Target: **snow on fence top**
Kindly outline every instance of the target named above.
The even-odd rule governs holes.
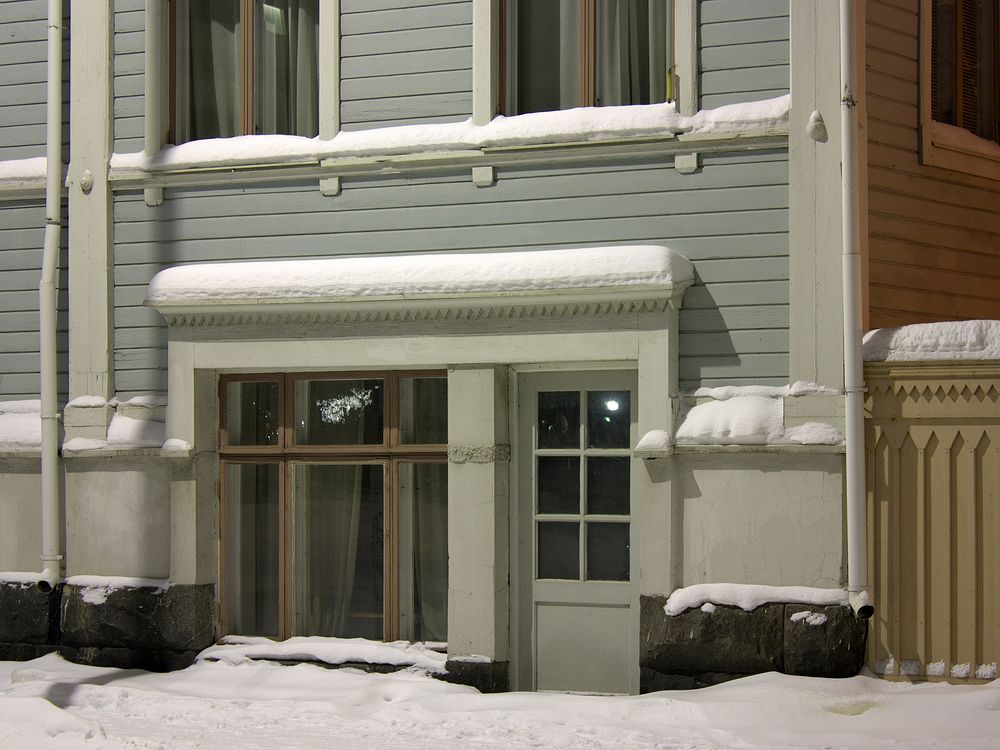
[[[484,253],[464,253],[347,257],[304,260],[202,264],[174,267],[160,272],[151,280],[147,304],[160,305],[189,303],[369,299],[404,299],[417,296],[444,297],[473,295],[494,296],[513,296],[537,293],[624,287],[664,289],[693,281],[693,267],[683,256],[662,246],[627,246]]]
[[[864,338],[864,359],[871,362],[892,361],[979,360],[1000,360],[1000,320],[970,320],[909,325],[901,327],[879,329],[867,333]]]
[[[721,133],[741,134],[764,131],[787,132],[790,95],[773,99],[729,105],[687,116],[678,114],[674,103],[582,108],[495,118],[485,125],[474,125],[470,119],[463,122],[410,125],[339,133],[331,139],[309,138],[285,135],[257,135],[194,141],[176,146],[168,146],[150,157],[143,153],[113,154],[110,163],[111,173],[181,169],[195,167],[306,162],[328,158],[376,156],[606,140],[636,137],[661,137],[681,134],[706,137]]]

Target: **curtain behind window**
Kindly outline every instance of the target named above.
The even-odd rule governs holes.
[[[255,133],[281,133],[313,137],[318,134],[318,0],[280,0],[256,3],[255,27]]]
[[[176,84],[176,124],[175,142],[180,143],[202,138],[229,137],[240,134],[239,97],[240,75],[239,50],[239,35],[240,23],[239,4],[236,0],[205,2],[177,0],[177,40],[175,80]]]
[[[597,58],[597,103],[602,106],[641,104],[664,101],[667,65],[665,56],[666,4],[663,0],[603,0],[597,3],[598,21]]]

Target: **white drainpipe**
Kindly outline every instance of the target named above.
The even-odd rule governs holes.
[[[57,398],[57,292],[61,213],[62,179],[61,157],[62,137],[62,0],[48,0],[47,95],[47,137],[46,214],[41,277],[39,288],[40,338],[41,418],[42,570],[38,587],[49,592],[62,578],[60,544],[61,527],[59,493],[59,418]]]
[[[848,558],[848,591],[850,604],[859,617],[867,619],[875,612],[868,595],[865,459],[864,450],[864,386],[861,319],[860,314],[860,269],[858,207],[859,186],[855,150],[857,132],[854,114],[856,103],[854,86],[855,76],[855,38],[853,30],[854,0],[840,0],[841,61],[842,225],[843,235],[843,285],[845,389],[847,554]]]

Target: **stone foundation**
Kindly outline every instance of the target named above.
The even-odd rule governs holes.
[[[63,591],[63,585],[56,586],[51,592],[43,593],[35,584],[0,582],[0,660],[18,661],[32,659],[57,650],[60,642],[60,607]]]
[[[505,692],[509,690],[509,663],[505,662],[475,661],[467,661],[458,659],[446,661],[447,674],[442,678],[449,682],[471,686],[483,693],[492,693]]]
[[[166,589],[150,587],[122,588],[94,595],[94,589],[66,584],[63,597],[61,653],[72,661],[94,665],[162,671],[182,668],[191,664],[200,651],[215,642],[215,594],[213,585],[174,585]]]
[[[673,617],[664,614],[665,597],[643,596],[641,602],[640,646],[641,692],[706,686],[742,676],[770,671],[806,676],[845,677],[856,675],[863,665],[868,623],[857,618],[850,607],[774,603],[763,605],[750,612],[734,607],[719,605],[711,612],[693,608]],[[812,617],[791,617],[802,612],[810,612]]]

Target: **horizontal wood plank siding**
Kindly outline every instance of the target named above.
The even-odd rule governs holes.
[[[667,162],[657,164],[626,162],[604,165],[599,172],[585,165],[500,169],[495,187],[475,188],[467,173],[421,178],[379,177],[344,180],[341,196],[325,199],[314,186],[263,185],[237,189],[170,190],[162,207],[148,208],[139,193],[120,194],[115,201],[115,353],[117,390],[123,394],[165,390],[165,331],[158,313],[142,305],[150,278],[160,269],[185,263],[346,255],[657,243],[674,248],[696,263],[699,283],[687,292],[681,316],[681,377],[684,388],[729,383],[785,383],[788,377],[787,161],[783,152],[705,156],[701,172],[682,176]]]
[[[43,0],[0,0],[0,161],[45,156],[47,76],[47,3]],[[68,103],[68,91],[64,77],[64,100]],[[64,37],[64,50],[68,51],[68,42]]]
[[[461,121],[472,115],[472,0],[403,0],[372,2],[365,0],[341,0],[341,122],[344,130],[354,130],[406,124]]]
[[[114,120],[113,133],[114,143],[113,150],[117,153],[141,152],[144,147],[144,97],[145,5],[144,0],[115,0],[113,22],[113,113]]]
[[[39,399],[39,338],[38,291],[41,274],[41,260],[45,221],[44,199],[0,202],[0,312],[0,400]],[[67,309],[68,299],[64,287],[59,293],[58,338],[58,365],[60,372],[59,387],[62,394],[66,393]],[[64,231],[60,267],[65,271],[67,259]],[[63,272],[61,282],[65,284],[66,276]]]
[[[711,108],[736,103],[767,99],[787,94],[789,90],[789,0],[703,0],[699,4],[700,13],[699,84],[701,108]]]
[[[967,318],[1000,318],[1000,182],[921,164],[919,150],[919,0],[872,0],[866,6],[866,78],[868,117],[869,236],[868,240],[869,328]]]

